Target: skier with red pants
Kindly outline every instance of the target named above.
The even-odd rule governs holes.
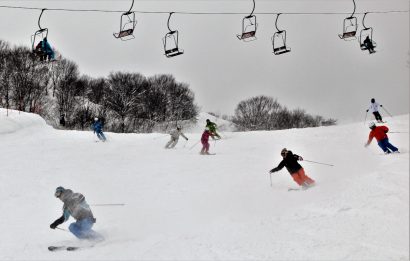
[[[373,138],[377,140],[379,147],[383,150],[385,154],[388,154],[392,152],[395,153],[399,153],[398,148],[397,148],[390,143],[387,134],[388,130],[389,131],[388,127],[384,126],[376,126],[375,122],[370,122],[369,124],[369,128],[371,129],[368,140],[365,145],[365,147],[369,146]]]
[[[203,146],[200,152],[201,155],[207,155],[211,154],[209,152],[210,143],[209,145],[209,139],[210,135],[212,138],[214,135],[209,129],[209,127],[206,127],[204,132],[203,133],[201,137],[201,142]]]
[[[302,166],[298,163],[298,161],[302,161],[304,159],[302,157],[292,153],[292,151],[290,151],[285,148],[281,150],[281,157],[282,155],[283,159],[277,167],[270,170],[270,174],[276,172],[280,170],[284,167],[288,170],[295,182],[299,185],[305,188],[307,188],[314,185],[315,181],[306,175],[304,170]]]

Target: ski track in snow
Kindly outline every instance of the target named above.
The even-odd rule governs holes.
[[[200,138],[200,133],[188,133],[188,144],[181,138],[175,149],[165,151],[164,146],[170,137],[157,138],[164,134],[107,134],[109,142],[94,142],[95,136],[89,131],[68,131],[51,129],[38,115],[9,111],[9,117],[0,109],[0,141],[3,151],[0,161],[0,196],[1,230],[0,260],[86,260],[351,260],[409,260],[409,134],[389,134],[390,142],[400,148],[401,154],[383,155],[374,140],[368,148],[363,148],[370,130],[363,123],[326,127],[275,131],[239,132],[226,132],[222,135],[230,138],[216,142],[210,141],[210,151],[217,154],[212,157],[200,156],[201,144],[192,147]],[[55,187],[60,185],[84,194],[89,204],[110,203],[125,203],[125,206],[91,207],[97,219],[94,229],[107,238],[93,247],[72,252],[65,251],[49,252],[46,248],[51,245],[67,245],[80,246],[87,243],[77,241],[70,232],[49,229],[49,224],[61,215],[62,203],[53,196]],[[307,174],[317,182],[316,186],[307,190],[288,192],[288,188],[297,187],[285,169],[272,175],[273,184],[271,188],[268,171],[281,162],[280,151],[284,146],[309,160],[335,164],[331,167],[307,162],[301,162]],[[390,131],[409,131],[409,115],[387,118]],[[66,230],[72,219],[60,226]]]

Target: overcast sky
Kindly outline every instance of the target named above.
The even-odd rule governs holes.
[[[341,122],[364,121],[365,111],[373,97],[393,114],[409,113],[409,13],[367,14],[365,25],[374,29],[373,40],[377,42],[377,53],[372,55],[360,50],[358,42],[341,40],[338,36],[343,30],[343,19],[349,15],[281,15],[278,22],[278,28],[287,30],[287,42],[292,52],[278,56],[272,53],[271,37],[275,31],[274,23],[276,16],[272,14],[256,14],[258,23],[257,40],[250,42],[239,41],[235,35],[240,33],[243,15],[201,15],[173,14],[169,27],[180,32],[180,48],[184,50],[185,54],[169,59],[164,56],[162,39],[168,31],[167,24],[168,14],[137,14],[136,39],[124,42],[113,37],[112,32],[118,32],[121,13],[45,11],[40,24],[49,29],[49,41],[63,56],[76,62],[82,74],[93,76],[106,76],[112,71],[139,72],[147,76],[158,74],[173,74],[178,81],[188,83],[195,94],[197,103],[203,110],[232,115],[237,104],[242,100],[259,95],[271,96],[290,109],[303,108],[309,113],[335,118]],[[252,0],[218,1],[214,0],[202,1],[195,0],[173,1],[141,1],[135,0],[133,11],[190,12],[232,12],[249,13],[253,5]],[[37,22],[40,10],[0,9],[0,38],[14,44],[30,46],[30,36],[38,29]],[[348,13],[353,11],[353,2],[349,0],[336,0],[314,1],[308,0],[264,1],[256,0],[255,13],[335,12]],[[0,1],[1,5],[53,8],[121,10],[127,11],[132,1],[127,0],[71,1],[56,0],[50,1]],[[357,13],[377,11],[409,10],[409,0],[386,0],[382,1],[356,0]],[[361,29],[362,14],[358,14],[359,30]]]

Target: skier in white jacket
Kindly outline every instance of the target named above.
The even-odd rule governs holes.
[[[179,125],[176,129],[170,132],[171,137],[170,141],[166,144],[165,148],[167,149],[174,148],[178,142],[179,138],[180,135],[188,141],[188,139],[182,132],[181,126],[180,128]]]
[[[382,117],[379,112],[379,107],[383,107],[382,105],[376,102],[374,98],[373,99],[372,97],[370,106],[366,111],[367,113],[370,109],[370,113],[371,112],[374,114],[375,118],[378,122],[383,122]]]

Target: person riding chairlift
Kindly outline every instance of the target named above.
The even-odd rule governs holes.
[[[46,61],[46,60],[50,61],[54,61],[55,59],[55,55],[54,51],[50,45],[46,37],[43,40],[38,43],[36,47],[34,52],[39,56],[41,61]]]

